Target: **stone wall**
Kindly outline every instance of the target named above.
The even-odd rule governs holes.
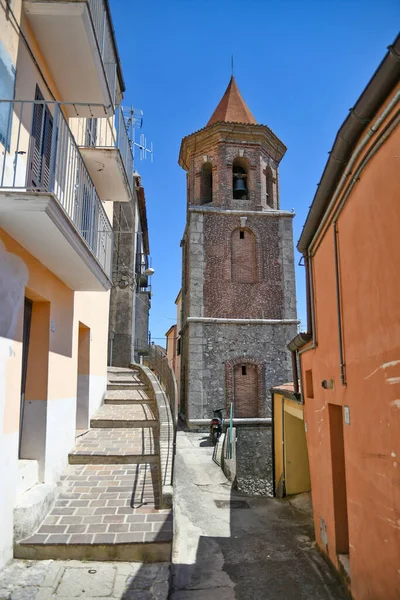
[[[251,323],[244,324],[201,322],[189,322],[185,332],[186,374],[188,410],[190,418],[207,418],[211,416],[214,409],[224,407],[228,408],[231,397],[227,384],[229,364],[236,360],[262,365],[262,379],[260,393],[261,403],[258,416],[265,417],[271,414],[269,389],[279,381],[289,381],[291,376],[291,360],[286,345],[296,334],[297,324],[263,324]]]
[[[236,486],[239,491],[250,495],[273,496],[273,463],[272,440],[272,426],[236,426]]]
[[[137,224],[135,220],[135,201],[133,198],[130,203],[114,203],[114,210],[113,224],[114,234],[113,273],[113,286],[111,290],[110,301],[109,334],[111,338],[109,345],[109,359],[108,364],[115,366],[126,367],[132,362],[132,334],[134,327],[135,275],[135,231]]]

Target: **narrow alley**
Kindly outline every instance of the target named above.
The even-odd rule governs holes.
[[[178,434],[175,474],[175,496],[174,509],[175,529],[172,565],[171,600],[276,600],[290,598],[298,600],[345,600],[348,596],[315,547],[312,519],[306,512],[292,507],[288,502],[270,498],[252,498],[235,493],[219,467],[212,459],[214,448],[209,445],[206,433],[197,433],[180,430]]]

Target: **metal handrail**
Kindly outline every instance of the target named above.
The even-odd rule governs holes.
[[[117,108],[114,116],[107,115],[107,108],[99,104],[90,104],[74,103],[73,106],[76,116],[71,118],[71,126],[74,131],[77,144],[81,147],[107,148],[115,148],[119,150],[125,173],[131,192],[133,191],[133,148],[128,133],[128,129],[121,106]],[[85,114],[94,112],[94,109],[104,108],[104,118],[94,117],[81,117],[80,113],[84,107]]]
[[[177,385],[175,375],[169,364],[167,356],[158,348],[152,344],[148,348],[148,354],[145,358],[145,361],[156,375],[165,391],[168,398],[175,429],[176,429],[178,417],[178,408]]]
[[[7,124],[1,138],[4,149],[0,156],[0,187],[4,190],[22,190],[28,192],[42,192],[51,193],[69,218],[83,241],[89,248],[107,275],[111,280],[113,239],[112,227],[94,186],[59,102],[40,100],[0,100],[1,124]]]
[[[105,0],[88,0],[89,11],[94,29],[99,51],[101,55],[106,78],[113,104],[115,104],[116,90],[117,64],[118,57],[116,56],[112,38],[113,34],[111,24],[109,20],[105,4]]]

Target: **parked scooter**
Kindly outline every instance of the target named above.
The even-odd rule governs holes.
[[[213,411],[213,417],[210,423],[210,440],[213,445],[216,445],[220,436],[222,432],[223,426],[223,408],[221,409],[217,409]]]

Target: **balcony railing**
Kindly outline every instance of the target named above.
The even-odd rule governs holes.
[[[111,280],[113,239],[112,227],[87,170],[73,135],[63,114],[61,103],[38,100],[32,101],[20,101],[0,100],[0,124],[2,128],[0,140],[3,146],[2,151],[0,145],[0,190],[27,192],[39,192],[52,194],[107,275]]]
[[[109,17],[107,13],[105,0],[88,0],[92,20],[100,52],[102,57],[105,74],[113,102],[115,103],[116,93],[117,61],[118,59],[115,52],[115,48],[113,42],[113,34]]]
[[[131,192],[133,191],[133,151],[131,143],[129,139],[127,125],[124,117],[122,107],[117,107],[114,117],[108,117],[106,109],[104,107],[104,118],[94,118],[78,117],[82,107],[86,115],[88,109],[98,114],[100,107],[97,105],[85,105],[73,104],[77,119],[73,118],[71,122],[71,127],[74,133],[78,146],[87,148],[89,147],[105,149],[114,148],[119,150],[125,173],[126,178]]]

